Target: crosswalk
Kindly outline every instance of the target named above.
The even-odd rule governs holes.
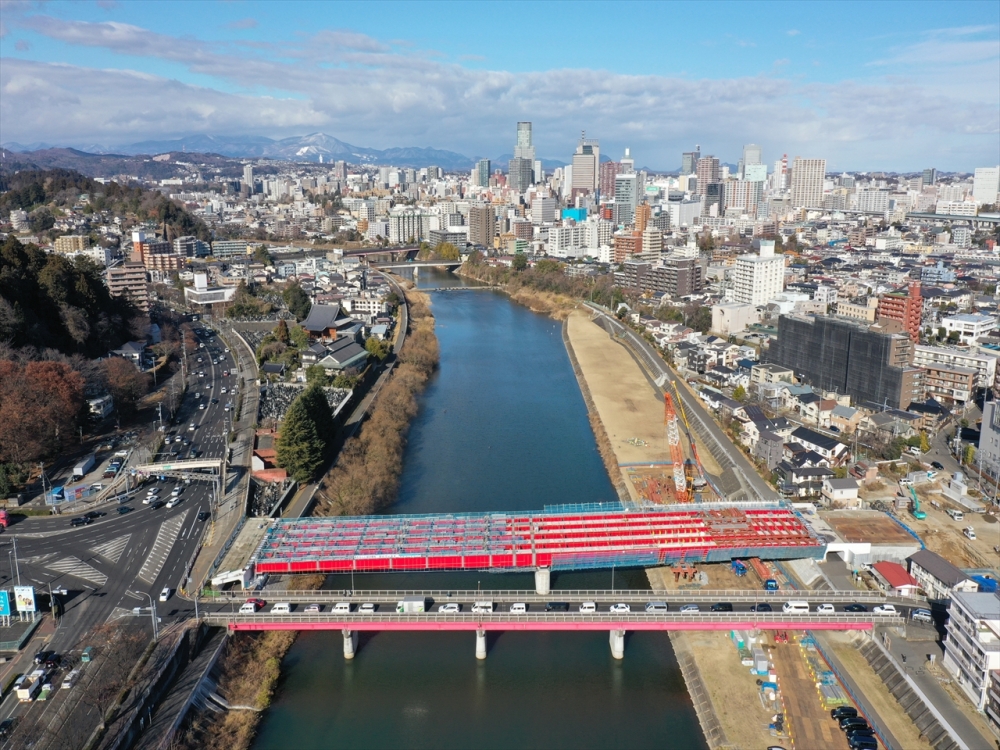
[[[20,558],[20,563],[26,565],[44,565],[45,562],[57,556],[57,553],[50,553],[28,557],[24,557]]]
[[[131,537],[131,533],[114,539],[92,548],[91,551],[111,562],[116,564],[126,548]]]
[[[100,587],[105,585],[108,577],[95,568],[74,556],[69,556],[61,559],[46,563],[45,567],[51,570],[86,580],[96,584]]]
[[[189,511],[184,512],[161,525],[155,541],[137,577],[148,583],[154,583],[164,563],[180,532]]]

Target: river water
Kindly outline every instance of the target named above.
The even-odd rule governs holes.
[[[254,750],[345,748],[700,748],[706,747],[666,633],[633,633],[627,635],[624,661],[612,659],[606,633],[520,632],[489,634],[487,660],[476,660],[474,633],[362,633],[354,661],[344,660],[340,632],[301,634],[283,662],[283,677],[273,703],[261,723]],[[426,391],[408,437],[399,500],[388,513],[418,513],[542,509],[545,505],[615,500],[616,495],[600,459],[583,401],[562,340],[560,323],[527,310],[493,291],[431,293],[441,351],[440,371]],[[324,587],[336,589],[469,588],[534,588],[533,575],[440,574],[331,576]],[[643,570],[554,573],[552,588],[649,588]],[[465,286],[465,282],[449,273],[421,271],[418,287]]]

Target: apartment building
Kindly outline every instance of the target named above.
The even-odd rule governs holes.
[[[737,256],[734,273],[734,292],[733,297],[735,302],[757,306],[765,304],[781,293],[784,287],[784,257],[774,254],[774,241],[760,240],[760,254]]]
[[[877,298],[872,297],[860,303],[855,303],[849,300],[837,300],[835,310],[837,315],[851,319],[874,323],[876,318],[879,301]]]
[[[56,238],[54,242],[54,251],[61,253],[71,253],[80,252],[88,248],[89,242],[89,238],[83,235],[65,235]]]
[[[920,290],[920,282],[911,282],[908,286],[907,293],[895,292],[887,294],[879,299],[876,318],[879,319],[883,318],[900,322],[914,344],[919,342],[923,302]]]
[[[990,682],[990,671],[1000,669],[1000,593],[970,593],[954,592],[951,598],[946,626],[945,652],[943,665],[980,712],[984,709]]]
[[[972,369],[976,371],[976,387],[981,388],[991,387],[995,381],[998,358],[968,349],[953,347],[939,347],[923,345],[915,345],[913,364],[920,367],[941,366]]]
[[[957,332],[961,342],[967,344],[973,344],[980,338],[987,335],[997,327],[997,317],[980,314],[960,314],[943,318],[941,322],[947,333]]]
[[[117,267],[107,269],[107,285],[112,296],[123,297],[127,298],[141,310],[148,313],[149,307],[147,272],[143,264],[130,262]]]
[[[929,364],[924,366],[924,383],[927,395],[947,404],[964,404],[973,398],[978,374],[975,369],[937,364]]]

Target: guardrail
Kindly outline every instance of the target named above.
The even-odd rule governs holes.
[[[438,602],[457,601],[493,601],[539,603],[558,601],[612,600],[627,603],[646,603],[652,601],[677,602],[721,602],[741,603],[798,601],[803,600],[815,603],[859,603],[874,604],[891,603],[909,607],[927,607],[926,600],[863,591],[851,592],[788,590],[772,592],[761,590],[688,590],[666,591],[638,590],[553,590],[543,596],[530,590],[317,590],[268,590],[252,593],[273,602],[306,603],[320,603],[340,601],[384,603],[398,601],[410,596],[422,596]],[[211,596],[200,597],[202,602],[243,602],[252,592],[241,591],[221,591]]]
[[[210,624],[307,625],[327,625],[332,629],[364,629],[377,630],[381,625],[389,629],[395,625],[428,625],[430,630],[445,625],[474,627],[491,624],[512,626],[537,624],[544,625],[572,624],[625,629],[638,626],[702,623],[739,627],[766,628],[770,626],[780,629],[821,629],[825,625],[833,625],[840,629],[860,629],[848,626],[901,625],[904,621],[898,616],[867,613],[839,613],[835,615],[768,613],[611,613],[543,612],[516,614],[502,612],[470,613],[376,613],[370,614],[352,613],[348,615],[339,613],[243,614],[221,612],[202,613],[201,619]]]

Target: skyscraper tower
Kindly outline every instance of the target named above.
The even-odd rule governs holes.
[[[535,158],[535,152],[532,140],[532,122],[517,122],[517,138],[514,153],[514,158],[522,158],[531,161],[533,166]]]
[[[619,172],[623,174],[629,174],[634,172],[634,161],[630,154],[630,148],[625,148],[625,155],[621,161]]]
[[[753,144],[748,144],[743,147],[743,154],[738,166],[738,174],[740,178],[744,178],[746,166],[753,165],[757,165],[761,164],[762,153],[760,146]]]
[[[691,152],[683,152],[682,157],[681,174],[686,175],[694,174],[697,168],[697,163],[701,157],[700,152],[700,146],[696,145],[695,151]]]
[[[480,187],[488,187],[491,173],[491,163],[489,159],[482,159],[478,161],[474,172],[475,176],[475,184]]]
[[[253,166],[250,164],[245,164],[243,170],[243,186],[249,193],[253,193],[254,185]]]
[[[822,206],[826,163],[826,159],[803,159],[797,156],[793,163],[791,179],[791,204],[793,208],[817,208]]]
[[[575,194],[591,194],[598,188],[600,156],[598,140],[587,140],[583,132],[572,161],[572,189]]]

